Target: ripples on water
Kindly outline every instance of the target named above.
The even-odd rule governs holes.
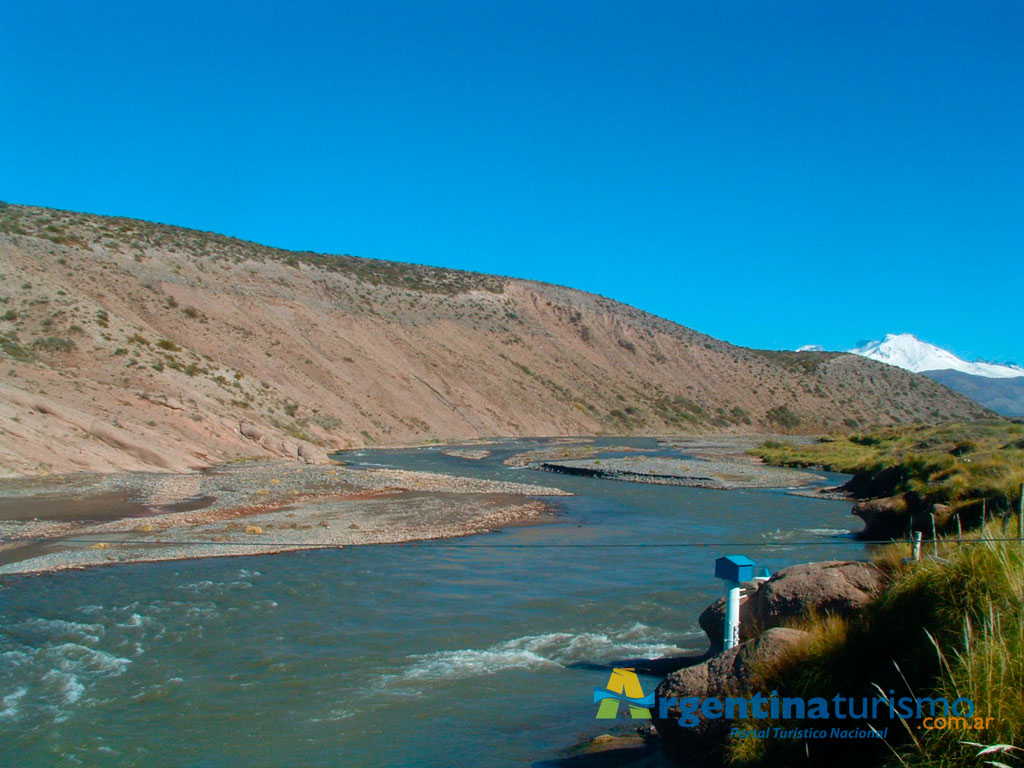
[[[468,538],[458,543],[547,544],[696,541],[710,546],[679,549],[551,548],[468,548],[431,543],[123,566],[3,580],[0,591],[0,764],[16,766],[109,766],[142,765],[248,766],[523,765],[555,757],[582,732],[598,733],[608,725],[594,721],[591,688],[605,684],[610,662],[704,649],[697,614],[720,590],[711,573],[712,557],[734,549],[728,542],[820,541],[820,545],[751,549],[746,552],[773,569],[800,560],[861,555],[860,546],[848,540],[849,504],[796,498],[775,492],[721,492],[544,475],[501,467],[501,451],[488,462],[473,462],[422,451],[372,453],[377,463],[554,484],[585,494],[566,502],[557,523]]]

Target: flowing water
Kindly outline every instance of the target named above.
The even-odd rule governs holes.
[[[360,463],[547,484],[580,494],[555,500],[560,510],[554,522],[442,542],[358,547],[250,557],[130,565],[0,580],[0,766],[76,766],[523,766],[554,762],[581,735],[606,731],[610,722],[594,720],[593,688],[605,685],[612,662],[704,649],[696,616],[722,589],[713,577],[713,559],[720,554],[745,553],[772,570],[795,562],[863,556],[863,546],[850,539],[850,503],[799,498],[777,490],[721,491],[609,481],[507,468],[502,459],[542,441],[503,442],[483,461],[445,456],[438,448],[368,451],[344,457]],[[641,682],[649,692],[657,680],[646,676]],[[631,544],[701,546],[591,546]]]

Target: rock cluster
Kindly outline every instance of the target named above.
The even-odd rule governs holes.
[[[327,463],[326,451],[307,442],[291,443],[275,436],[271,431],[251,422],[244,421],[239,424],[239,432],[242,436],[260,444],[266,450],[278,456],[295,459],[311,464]]]
[[[657,700],[696,698],[700,700],[713,697],[723,700],[733,696],[747,697],[744,689],[757,665],[777,663],[793,649],[797,648],[810,637],[809,633],[800,630],[779,627],[766,630],[757,637],[718,655],[700,664],[673,672],[656,689]],[[690,765],[714,762],[716,748],[732,727],[733,721],[724,717],[709,719],[698,713],[699,720],[695,725],[687,727],[679,723],[679,707],[669,707],[667,719],[660,719],[658,711],[654,711],[654,724],[662,738],[666,754],[675,760]]]
[[[782,570],[757,586],[747,585],[752,594],[741,597],[740,614],[741,641],[749,640],[765,629],[777,627],[806,612],[824,612],[846,615],[861,608],[883,587],[886,579],[880,570],[868,563],[853,561],[827,561],[795,565]],[[724,596],[711,604],[699,616],[699,624],[708,636],[713,651],[721,650],[724,636],[725,600]]]
[[[887,584],[885,574],[870,563],[851,561],[827,561],[794,565],[755,585],[747,585],[752,592],[741,600],[741,644],[722,653],[725,601],[723,597],[707,607],[698,620],[711,642],[711,651],[717,654],[699,664],[673,672],[656,689],[657,700],[738,696],[750,695],[745,689],[751,681],[751,670],[762,664],[773,665],[811,637],[807,632],[783,626],[802,616],[815,613],[848,615],[864,607]],[[657,710],[653,712],[654,722],[669,757],[687,765],[714,763],[717,749],[733,724],[732,719],[699,717],[699,722],[688,728],[678,723],[679,709],[669,708],[667,718],[660,718]]]
[[[862,539],[881,541],[904,538],[912,531],[921,531],[927,538],[931,535],[933,523],[940,533],[950,521],[954,509],[947,504],[931,504],[926,506],[914,494],[907,494],[878,498],[862,501],[854,506],[852,513],[865,521],[865,529],[859,534]],[[969,518],[967,524],[971,525],[976,524],[976,520]]]

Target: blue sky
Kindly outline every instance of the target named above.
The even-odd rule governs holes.
[[[62,2],[7,0],[0,4],[2,105],[0,116],[0,200],[136,217],[221,232],[278,246],[451,266],[562,283],[616,298],[737,344],[780,349],[813,342],[837,349],[890,332],[911,332],[969,357],[1024,360],[1020,275],[1024,264],[1024,57],[1024,6],[1015,2],[746,2],[742,0],[695,2],[386,2]]]

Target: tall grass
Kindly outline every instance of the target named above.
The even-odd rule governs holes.
[[[978,757],[979,745],[1011,745],[1024,748],[1024,549],[1017,542],[983,542],[961,548],[948,561],[954,577],[948,584],[953,587],[958,579],[963,579],[964,590],[953,589],[943,595],[940,603],[944,619],[959,629],[959,637],[933,640],[933,649],[941,667],[935,688],[936,694],[950,698],[968,697],[974,702],[977,716],[993,719],[984,731],[926,730],[906,748],[894,752],[894,762],[904,766],[974,766],[982,764]],[[926,564],[913,576],[919,580],[944,565],[940,562]],[[1003,761],[1017,761],[1013,751],[1003,750]],[[989,525],[987,536],[998,537],[999,529]]]
[[[978,716],[992,719],[987,730],[926,730],[914,719],[904,723],[881,716],[871,724],[888,730],[887,741],[809,740],[805,742],[737,739],[727,746],[728,759],[736,765],[887,765],[904,767],[1005,765],[1024,766],[1012,749],[978,756],[986,745],[1024,745],[1024,544],[984,539],[1001,538],[1001,526],[991,523],[959,544],[950,538],[941,542],[938,554],[916,563],[903,563],[906,548],[895,544],[877,559],[894,579],[879,597],[859,614],[847,619],[826,615],[801,617],[792,626],[810,632],[810,641],[781,658],[754,668],[751,692],[778,690],[781,696],[875,696],[893,691],[893,696],[971,698]],[[767,723],[792,728],[850,726],[850,721],[829,723],[797,721]],[[764,729],[765,721],[746,723]]]
[[[751,452],[771,464],[786,466],[819,467],[856,475],[850,488],[859,496],[903,495],[908,523],[927,514],[933,504],[949,504],[953,512],[938,522],[940,531],[951,532],[958,519],[967,528],[986,522],[980,505],[984,500],[987,515],[1002,515],[1018,509],[1024,477],[1024,423],[991,420],[978,422],[927,426],[916,425],[842,437],[822,437],[817,443],[803,444],[769,441]]]

